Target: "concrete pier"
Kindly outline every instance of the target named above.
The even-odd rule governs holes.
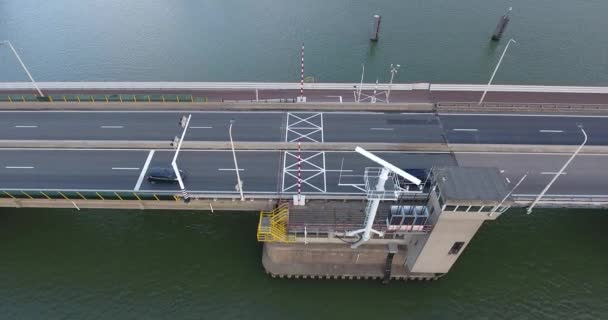
[[[487,168],[446,167],[433,169],[418,194],[401,190],[396,198],[390,193],[382,195],[376,193],[368,194],[368,199],[383,198],[372,226],[376,233],[371,239],[355,249],[350,245],[362,239],[349,235],[349,230],[355,230],[364,224],[366,210],[364,204],[352,204],[340,207],[337,203],[315,208],[282,208],[280,212],[266,212],[266,218],[272,220],[274,215],[281,215],[281,221],[274,227],[271,222],[263,228],[261,223],[257,234],[272,234],[273,239],[265,238],[263,265],[268,273],[282,277],[300,277],[381,279],[385,282],[391,279],[436,279],[449,271],[484,222],[494,220],[508,209],[514,203],[508,192],[506,182],[497,169]]]

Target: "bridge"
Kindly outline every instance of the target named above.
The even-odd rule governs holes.
[[[50,99],[30,99],[31,84],[1,84],[0,89],[5,101],[0,103],[0,206],[226,210],[262,210],[257,239],[266,242],[263,260],[267,271],[276,276],[317,277],[372,277],[408,279],[435,279],[447,272],[484,221],[496,219],[511,206],[530,206],[551,180],[556,179],[536,206],[581,207],[605,207],[607,203],[608,135],[608,92],[607,88],[494,86],[484,105],[475,102],[484,86],[415,84],[392,86],[391,103],[386,103],[388,85],[364,85],[364,95],[378,97],[376,101],[354,102],[359,97],[354,84],[307,84],[307,103],[288,102],[298,91],[294,84],[226,84],[138,83],[37,83]],[[182,131],[177,122],[186,114],[191,114],[177,163],[186,174],[183,187],[194,201],[183,203],[184,193],[174,184],[151,184],[146,178],[150,168],[169,165],[176,152],[174,148]],[[384,184],[377,164],[353,150],[359,145],[393,166],[412,172],[421,172],[422,183],[415,187],[392,174]],[[355,250],[343,243],[359,246],[362,238],[352,233],[367,223],[378,232]],[[565,170],[558,172],[584,140],[585,146]],[[306,199],[301,203],[294,201],[299,193]],[[382,185],[382,192],[375,191],[373,185]],[[164,102],[152,102],[159,94]],[[369,208],[376,199],[380,204]]]

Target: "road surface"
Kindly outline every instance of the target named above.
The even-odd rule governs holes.
[[[221,112],[189,111],[193,114],[186,141],[227,141],[230,121],[234,119],[233,136],[235,141],[278,142],[283,141],[321,142],[413,143],[452,143],[576,145],[582,143],[582,135],[577,125],[582,125],[589,136],[588,145],[608,145],[608,116],[487,114],[413,114],[361,112],[242,112]],[[165,111],[1,111],[0,116],[0,138],[11,140],[127,140],[170,141],[182,131],[178,123],[183,112]]]
[[[172,150],[73,150],[6,150],[0,150],[0,190],[73,190],[77,191],[94,190],[178,191],[178,186],[173,184],[151,184],[145,179],[146,173],[152,167],[168,165],[173,154]],[[514,193],[519,194],[537,194],[559,169],[568,156],[563,154],[425,153],[381,152],[378,155],[404,169],[419,168],[448,165],[475,166],[491,166],[501,169],[508,183],[512,186],[526,171],[529,175]],[[362,187],[364,167],[375,166],[369,160],[353,152],[316,152],[308,151],[302,153],[302,193],[314,195],[363,195]],[[297,154],[277,151],[237,151],[241,178],[244,182],[244,194],[294,194],[297,189]],[[181,152],[177,165],[188,174],[185,182],[187,190],[194,193],[218,194],[235,194],[236,177],[231,151],[194,150]],[[608,172],[608,155],[591,155],[585,154],[578,157],[547,193],[553,195],[605,195],[608,185],[604,172]]]

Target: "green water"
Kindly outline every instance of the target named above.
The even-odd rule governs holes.
[[[181,0],[115,0],[93,1],[71,0],[0,0],[0,39],[10,39],[19,50],[33,75],[40,80],[85,81],[89,80],[140,81],[298,81],[300,76],[300,43],[306,44],[306,75],[315,77],[317,81],[359,82],[362,63],[366,63],[366,81],[388,80],[389,63],[403,64],[396,82],[483,83],[487,81],[508,39],[515,38],[519,44],[510,48],[494,81],[500,83],[577,85],[608,85],[608,44],[606,40],[608,0],[588,0],[350,0],[211,0],[203,1]],[[0,81],[27,79],[8,49],[0,48]],[[489,42],[499,17],[513,5],[513,17],[500,44]],[[381,40],[375,45],[370,45],[371,18],[376,13],[382,15]]]
[[[243,213],[215,215],[190,212],[91,211],[10,209],[0,208],[0,319],[375,319],[380,316],[390,319],[608,319],[608,257],[606,253],[608,213],[599,211],[536,210],[531,217],[516,210],[483,227],[450,273],[440,281],[429,283],[392,283],[385,287],[374,281],[272,280],[264,274],[260,263],[261,247],[255,240],[256,215]],[[396,82],[436,82],[477,83],[486,81],[507,41],[492,45],[488,40],[500,15],[512,4],[515,12],[504,38],[515,38],[520,44],[509,49],[494,83],[578,85],[608,85],[608,43],[603,32],[608,29],[608,0],[534,0],[407,0],[258,1],[122,0],[89,1],[71,0],[0,0],[0,40],[11,40],[38,81],[112,80],[117,81],[298,81],[300,43],[306,43],[306,75],[321,81],[359,81],[361,62],[366,64],[367,81],[387,80],[389,63],[403,64]],[[6,47],[0,47],[0,81],[19,81],[27,79]],[[369,45],[371,14],[383,15],[380,43]]]
[[[435,283],[393,282],[386,287],[375,281],[272,279],[264,274],[261,264],[261,246],[255,241],[256,215],[249,213],[163,212],[145,211],[14,209],[1,208],[0,216],[0,319],[342,319],[374,319],[379,316],[394,319],[608,319],[608,256],[606,252],[608,212],[576,210],[536,210],[531,217],[515,210],[484,226],[448,275]]]

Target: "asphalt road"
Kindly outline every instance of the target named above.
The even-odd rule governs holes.
[[[319,142],[368,142],[403,143],[407,142],[430,143],[444,142],[457,143],[523,144],[580,144],[583,138],[578,125],[582,125],[589,136],[588,145],[608,145],[608,117],[601,116],[545,115],[490,115],[468,114],[421,114],[333,112],[324,113],[310,112],[208,112],[198,111],[193,113],[186,141],[228,141],[228,128],[232,119],[234,141],[288,141]],[[182,132],[178,122],[183,113],[171,111],[167,112],[137,111],[126,112],[68,111],[9,111],[0,113],[0,139],[35,140],[139,140],[170,141]]]
[[[171,151],[156,151],[150,156],[149,150],[0,150],[0,190],[12,189],[111,190],[143,190],[179,191],[176,184],[151,184],[145,179],[146,173],[152,167],[169,165],[172,155]],[[542,154],[517,154],[461,153],[454,155],[443,153],[405,153],[389,152],[377,154],[403,169],[429,168],[433,166],[453,165],[470,166],[492,166],[503,170],[507,181],[513,186],[526,171],[529,175],[514,193],[521,194],[538,194],[566,159],[568,155]],[[307,194],[362,194],[363,173],[366,166],[375,166],[370,161],[353,152],[303,152],[302,156],[302,193]],[[243,151],[237,153],[241,177],[244,182],[245,193],[270,194],[294,194],[297,190],[297,155],[275,151]],[[235,194],[236,177],[231,151],[183,151],[178,160],[179,167],[187,173],[186,187],[190,192]],[[555,195],[604,195],[608,189],[608,181],[603,174],[608,170],[608,157],[604,155],[579,155],[564,175],[560,177],[548,193]]]

